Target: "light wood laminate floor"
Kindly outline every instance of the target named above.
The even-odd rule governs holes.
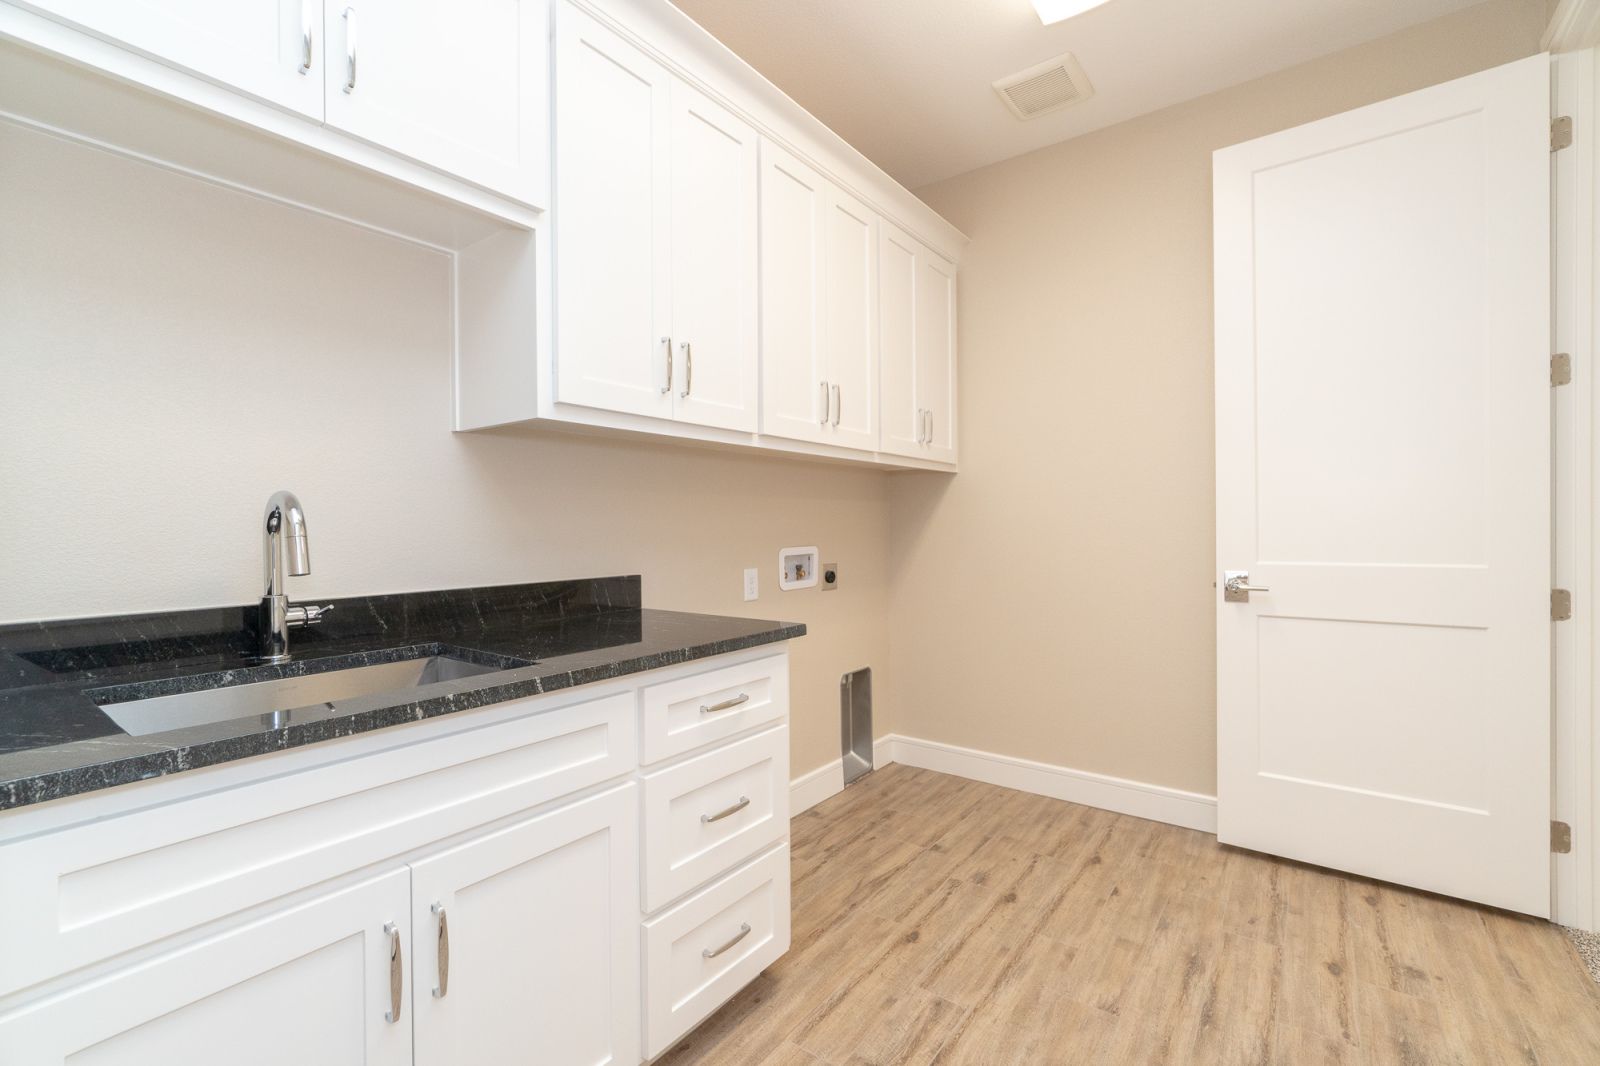
[[[862,1066],[893,1063],[1338,1064],[1600,1064],[1600,994],[1565,937],[1545,923],[1219,846],[1213,836],[893,764],[793,820],[793,934],[791,951],[660,1061],[678,1066]]]

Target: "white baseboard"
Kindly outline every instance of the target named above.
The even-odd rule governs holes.
[[[1182,790],[899,735],[889,735],[874,742],[875,767],[895,762],[1205,832],[1216,833],[1216,797]],[[837,760],[791,781],[791,815],[801,812],[843,790],[842,763]]]

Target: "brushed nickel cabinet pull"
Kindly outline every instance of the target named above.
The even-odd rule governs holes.
[[[701,814],[701,822],[707,824],[716,822],[737,813],[750,805],[750,799],[742,795],[737,802],[714,814]]]
[[[741,693],[736,696],[711,705],[701,705],[700,710],[701,714],[707,714],[725,711],[741,705],[750,699],[749,694]]]
[[[301,8],[302,48],[302,61],[299,69],[302,74],[308,73],[312,67],[313,61],[313,38],[312,5],[311,0],[302,0]]]
[[[664,396],[672,391],[673,372],[673,361],[672,342],[670,336],[663,336],[660,342],[666,346],[666,383],[660,390]]]
[[[689,397],[692,391],[692,376],[693,372],[692,353],[692,343],[686,341],[681,344],[685,357],[685,386],[681,396],[685,398]]]
[[[347,77],[343,89],[345,93],[352,93],[356,87],[357,77],[357,37],[356,14],[354,7],[346,7],[342,13],[346,25]]]
[[[403,962],[400,931],[396,923],[391,922],[384,925],[383,930],[389,937],[389,979],[390,1007],[384,1016],[388,1022],[394,1023],[400,1020],[402,1014]]]
[[[440,903],[434,903],[431,908],[438,921],[437,948],[437,985],[433,991],[433,998],[443,998],[448,994],[450,956],[449,947],[449,932],[446,908]]]
[[[749,923],[741,923],[741,931],[722,945],[714,949],[709,948],[703,949],[702,954],[705,959],[712,959],[717,957],[729,950],[741,941],[752,931]]]
[[[833,426],[837,427],[840,423],[841,411],[841,386],[836,383],[833,387],[833,400],[834,412],[832,422]]]
[[[934,417],[931,408],[925,412],[927,428],[925,440],[927,444],[932,445],[934,442]]]

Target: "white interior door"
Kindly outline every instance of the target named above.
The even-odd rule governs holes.
[[[757,430],[758,318],[757,208],[758,144],[756,131],[687,83],[673,81],[672,184],[673,339],[683,362],[681,379],[675,384],[675,417],[681,421],[749,432]]]
[[[641,51],[571,3],[558,3],[556,49],[555,192],[556,398],[558,402],[671,419],[673,370],[669,363],[671,319],[669,227],[670,74]]]
[[[431,0],[327,0],[324,6],[330,57],[326,64],[326,124],[385,148],[533,206],[547,207],[549,0],[454,0],[446,6]]]
[[[1219,838],[1223,842],[1533,914],[1549,914],[1550,546],[1548,57],[1535,57],[1215,153]],[[1230,603],[1221,571],[1248,571],[1248,583],[1269,588]]]

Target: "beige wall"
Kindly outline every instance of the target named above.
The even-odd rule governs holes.
[[[917,190],[972,239],[962,263],[960,301],[962,472],[956,479],[898,474],[891,482],[890,640],[897,730],[910,735],[1205,793],[1215,792],[1214,550],[1210,155],[1214,149],[1535,53],[1546,13],[1540,0],[1494,1],[1412,30],[1084,137]]]
[[[697,449],[527,433],[454,435],[449,431],[448,261],[434,252],[0,124],[0,622],[238,603],[259,596],[258,514],[271,490],[288,486],[302,497],[312,532],[314,573],[290,584],[296,599],[619,573],[642,573],[647,606],[798,619],[812,631],[793,645],[793,768],[799,773],[838,758],[838,677],[843,671],[870,664],[887,681],[886,474]],[[778,592],[775,559],[782,546],[814,543],[843,570],[838,592]],[[762,598],[742,602],[743,567],[761,567]]]

